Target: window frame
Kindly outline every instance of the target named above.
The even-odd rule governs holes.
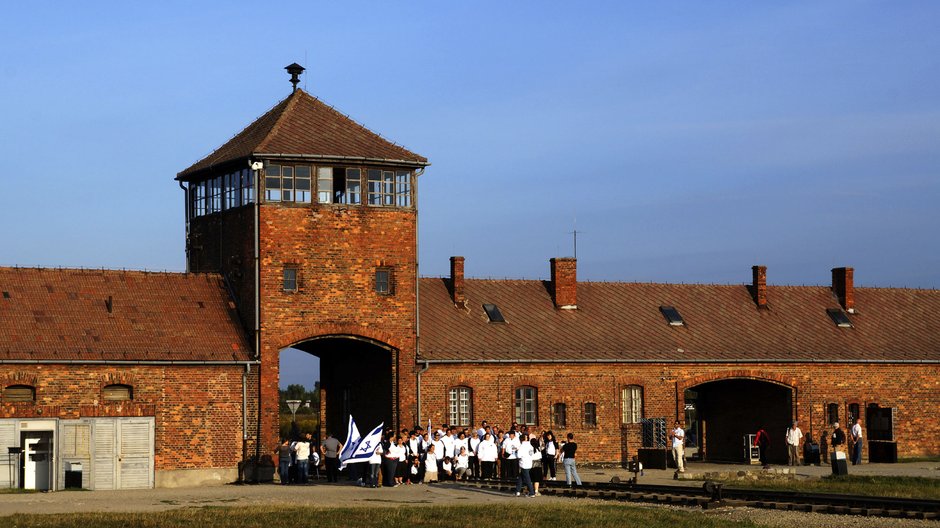
[[[114,384],[110,384],[102,387],[101,396],[102,401],[110,402],[125,401],[132,401],[134,398],[134,391],[132,386],[128,384],[118,383]],[[117,390],[126,391],[126,397],[115,397],[115,395]]]
[[[522,385],[514,388],[514,398],[513,405],[515,421],[520,425],[533,426],[538,426],[538,391],[537,387],[530,385]]]
[[[296,265],[285,265],[282,269],[282,291],[286,293],[295,293],[299,291],[300,276],[299,269]],[[293,287],[289,288],[289,282],[293,281]],[[293,277],[288,278],[292,271]]]
[[[395,291],[394,284],[394,269],[389,266],[380,266],[375,268],[373,289],[378,295],[387,296],[393,296]],[[380,277],[384,274],[386,279],[380,281]],[[380,288],[384,284],[385,290]]]
[[[448,388],[448,415],[449,419],[448,424],[453,426],[468,427],[472,426],[473,422],[473,389],[465,385],[459,385]]]
[[[826,404],[825,410],[828,423],[830,426],[837,422],[842,422],[839,418],[839,403],[831,402]]]
[[[638,423],[642,421],[644,414],[644,386],[636,384],[630,384],[622,386],[621,393],[621,424],[624,425]]]
[[[567,428],[567,404],[563,402],[557,402],[552,405],[552,423],[554,427]]]
[[[594,402],[584,402],[582,409],[583,424],[585,427],[592,428],[597,427],[597,404]]]
[[[0,394],[0,400],[4,403],[11,403],[34,402],[36,401],[37,394],[36,387],[32,385],[22,384],[12,384],[3,388],[2,394]],[[24,390],[28,392],[29,397],[23,397],[22,395],[18,395],[17,392],[22,393]],[[10,392],[14,391],[12,395]]]

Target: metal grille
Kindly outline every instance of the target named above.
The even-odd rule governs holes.
[[[647,448],[666,448],[668,439],[666,427],[666,418],[647,418],[640,421],[642,425],[643,446]]]

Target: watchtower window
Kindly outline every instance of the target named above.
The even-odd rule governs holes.
[[[411,192],[411,171],[384,171],[370,168],[367,172],[368,178],[368,205],[372,206],[401,207],[412,207]]]
[[[357,205],[361,204],[361,169],[348,168],[345,170],[346,176],[346,203],[353,205]]]
[[[209,180],[210,185],[209,206],[211,209],[208,213],[214,213],[222,211],[222,177],[220,176]]]
[[[298,279],[297,281],[298,272],[297,268],[293,267],[285,267],[283,270],[283,291],[288,292],[296,292],[298,289]]]
[[[281,201],[281,167],[278,165],[268,164],[265,169],[265,201],[270,202],[277,202]]]
[[[329,167],[319,167],[317,170],[317,179],[318,201],[319,203],[324,204],[333,203],[333,168]]]
[[[309,166],[296,166],[294,172],[295,201],[298,203],[310,203],[311,199],[311,170]]]
[[[393,274],[391,268],[383,267],[375,270],[375,291],[382,295],[391,295],[394,293],[393,282]]]

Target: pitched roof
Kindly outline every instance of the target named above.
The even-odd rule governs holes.
[[[420,360],[611,361],[815,361],[940,361],[940,291],[887,288],[855,288],[857,314],[849,315],[854,328],[838,328],[825,310],[840,306],[829,287],[768,286],[769,310],[758,310],[746,285],[698,285],[579,282],[577,310],[555,310],[546,281],[465,279],[466,311],[455,307],[450,297],[446,279],[420,279]],[[659,306],[674,306],[685,320],[685,326],[669,326]],[[489,323],[481,304],[497,304],[507,322]]]
[[[209,155],[178,174],[177,179],[186,180],[198,172],[216,165],[244,158],[274,154],[299,157],[308,156],[356,161],[395,162],[416,166],[428,165],[427,159],[383,138],[316,98],[298,89]]]
[[[155,273],[134,271],[16,268],[0,268],[0,360],[106,360],[129,361],[244,361],[250,359],[250,346],[220,276],[212,274]],[[110,296],[112,311],[108,310]]]

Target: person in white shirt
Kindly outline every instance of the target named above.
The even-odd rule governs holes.
[[[503,443],[502,449],[503,453],[503,465],[505,468],[504,478],[511,479],[516,479],[519,473],[518,454],[521,443],[515,430],[510,430],[506,439]]]
[[[444,457],[448,457],[452,458],[455,454],[455,438],[453,434],[453,430],[450,428],[448,428],[447,434],[440,439],[443,445],[443,453]]]
[[[369,468],[369,475],[367,485],[373,488],[378,488],[378,483],[379,471],[381,466],[383,451],[381,441],[373,453],[368,460]]]
[[[441,435],[435,433],[435,437],[431,444],[435,446],[435,452],[436,456],[437,468],[439,470],[444,451],[444,444],[441,439]]]
[[[683,429],[682,429],[680,421],[676,420],[674,429],[669,436],[672,438],[672,454],[675,459],[679,473],[684,473],[684,446],[685,434]]]
[[[457,480],[462,480],[466,479],[469,473],[469,455],[466,447],[462,446],[457,456],[454,460],[455,468],[455,475]]]
[[[486,420],[483,420],[479,429],[476,431],[479,438],[482,440],[485,436],[487,432],[488,424]]]
[[[486,434],[480,442],[477,452],[481,468],[481,476],[485,479],[491,479],[495,477],[496,462],[498,457],[498,449],[490,434]]]
[[[428,446],[428,451],[425,458],[425,466],[424,483],[429,483],[438,481],[438,462],[436,445],[432,443]]]
[[[860,418],[856,418],[850,432],[854,445],[852,461],[853,466],[861,464],[862,453],[863,449],[863,433]]]
[[[477,454],[478,448],[482,438],[478,436],[478,431],[473,431],[469,440],[468,445],[469,467],[471,475],[477,477],[481,476],[479,459]]]
[[[557,441],[552,431],[547,431],[543,437],[544,446],[542,451],[543,455],[543,477],[549,477],[549,480],[556,481],[556,461],[558,450],[560,449]]]
[[[516,450],[519,471],[516,482],[516,496],[520,496],[524,484],[530,497],[535,497],[535,490],[531,480],[530,471],[535,453],[534,449],[526,434],[522,434],[522,438],[519,442],[519,446]]]
[[[786,436],[786,443],[788,450],[788,454],[789,458],[788,465],[793,466],[799,466],[799,447],[803,434],[798,425],[797,420],[794,420],[790,428],[787,429]]]

